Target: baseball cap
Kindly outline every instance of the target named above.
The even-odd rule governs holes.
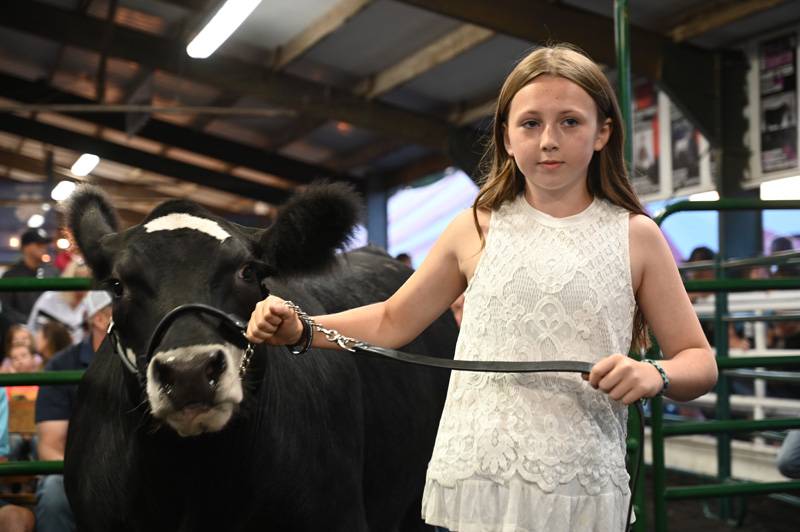
[[[104,308],[112,303],[112,300],[107,291],[103,290],[96,290],[88,292],[85,298],[85,303],[88,317],[90,318]]]
[[[21,236],[20,242],[20,246],[23,247],[29,244],[36,243],[49,243],[53,240],[47,233],[44,229],[40,228],[33,229],[33,228],[25,231]]]

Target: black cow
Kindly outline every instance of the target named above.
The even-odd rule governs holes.
[[[80,530],[92,532],[287,531],[393,532],[429,529],[420,519],[420,496],[447,385],[447,372],[321,349],[296,357],[282,347],[258,346],[244,378],[238,378],[243,348],[212,316],[191,313],[179,316],[157,346],[151,359],[138,361],[146,376],[146,390],[106,341],[79,386],[77,408],[70,421],[65,461],[65,486]],[[352,190],[332,183],[309,188],[286,204],[270,229],[251,229],[227,222],[188,201],[170,201],[156,208],[142,224],[118,233],[113,208],[100,192],[87,186],[72,197],[68,217],[72,231],[98,282],[114,294],[113,315],[120,348],[134,363],[144,355],[148,339],[162,316],[181,303],[204,303],[248,319],[265,286],[275,294],[294,301],[311,314],[337,311],[387,298],[407,277],[411,271],[379,250],[368,248],[337,255],[333,252],[348,238],[359,211]],[[449,311],[408,347],[413,352],[452,357],[457,330]]]

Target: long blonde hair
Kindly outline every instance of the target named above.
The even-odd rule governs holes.
[[[481,187],[473,204],[473,219],[483,245],[485,237],[478,221],[478,209],[496,210],[505,202],[512,200],[524,191],[525,181],[514,160],[505,150],[504,133],[511,101],[518,91],[542,75],[558,76],[571,81],[585,90],[594,100],[597,110],[599,125],[610,119],[611,124],[609,140],[601,151],[595,152],[589,164],[587,175],[587,186],[590,196],[604,199],[635,214],[647,215],[630,183],[623,154],[624,138],[620,109],[614,92],[608,80],[598,65],[576,47],[565,43],[538,48],[523,58],[506,78],[497,100],[492,128],[492,135],[482,159],[483,178]],[[647,345],[646,325],[642,313],[637,307],[634,318],[633,331],[633,345],[638,348]]]

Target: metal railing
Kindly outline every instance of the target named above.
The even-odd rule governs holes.
[[[726,279],[726,270],[743,267],[796,261],[796,254],[786,254],[770,262],[771,257],[722,261],[719,257],[724,256],[724,238],[720,233],[718,257],[713,263],[717,280],[685,281],[687,291],[715,292],[714,336],[719,372],[716,394],[715,421],[665,422],[661,397],[653,399],[651,420],[654,521],[654,531],[667,532],[666,502],[670,500],[697,498],[720,498],[719,518],[726,520],[732,517],[731,496],[773,493],[800,489],[800,481],[768,482],[741,482],[734,479],[731,473],[731,433],[800,428],[800,417],[752,420],[731,420],[729,370],[748,368],[800,367],[800,356],[748,357],[729,358],[728,325],[737,319],[730,319],[728,311],[728,293],[753,290],[800,289],[800,279]],[[666,486],[665,437],[692,434],[714,434],[717,438],[717,483],[683,487],[670,487]],[[660,226],[668,216],[678,212],[786,209],[800,209],[800,201],[767,201],[737,198],[705,202],[682,202],[671,205],[654,219]],[[709,264],[693,265],[689,269],[703,267],[708,268]],[[769,318],[761,315],[758,319]]]

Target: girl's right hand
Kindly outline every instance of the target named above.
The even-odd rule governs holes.
[[[261,343],[265,342],[271,345],[294,345],[299,341],[303,331],[302,323],[293,309],[286,306],[284,300],[271,294],[265,299],[259,302],[252,313],[247,327],[246,336],[249,341],[255,343]]]

